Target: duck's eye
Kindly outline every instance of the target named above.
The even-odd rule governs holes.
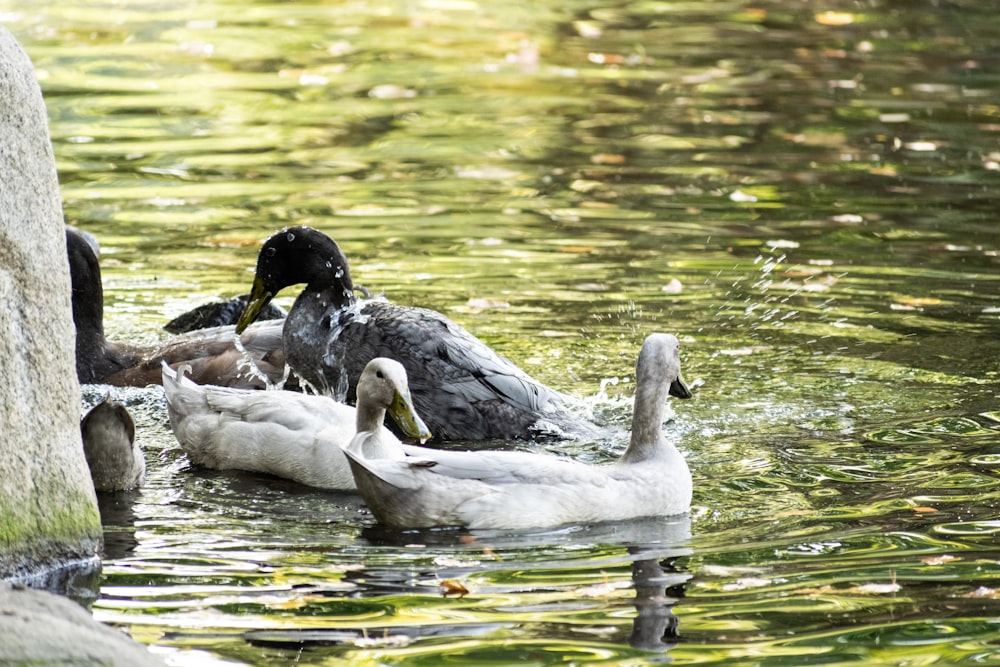
[[[384,374],[381,370],[377,370],[379,371],[376,371],[376,376],[380,379],[384,379]]]
[[[268,247],[265,251],[266,253],[269,257],[273,257],[276,253],[277,252],[276,248],[272,247]]]

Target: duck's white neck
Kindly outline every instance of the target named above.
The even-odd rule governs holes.
[[[676,449],[666,442],[662,434],[662,427],[667,407],[666,403],[670,384],[658,377],[653,377],[655,373],[640,368],[637,372],[637,383],[634,401],[631,441],[620,461],[624,463],[633,463],[664,455]]]
[[[382,408],[375,408],[361,404],[357,410],[356,424],[357,432],[350,443],[350,448],[368,459],[399,459],[404,458],[405,454],[398,440],[382,426],[386,410]]]
[[[364,401],[358,401],[356,412],[356,429],[357,433],[372,432],[377,434],[384,421],[386,410],[383,408],[366,404]]]

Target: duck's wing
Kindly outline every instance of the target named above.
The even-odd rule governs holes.
[[[541,528],[572,522],[599,520],[615,514],[619,497],[628,492],[627,485],[607,473],[604,466],[589,466],[548,456],[516,452],[448,452],[408,446],[404,460],[367,459],[350,449],[346,450],[358,489],[378,520],[389,525],[404,528],[457,525],[475,528]]]
[[[551,455],[508,451],[451,451],[404,445],[404,450],[408,457],[405,461],[412,467],[426,469],[426,473],[454,479],[476,480],[492,487],[501,487],[509,485],[555,485],[564,484],[576,486],[587,484],[601,484],[607,477],[604,467],[588,465]]]
[[[427,309],[400,306],[381,301],[367,302],[359,312],[343,311],[329,350],[338,345],[349,352],[343,356],[350,383],[348,397],[355,395],[357,380],[367,362],[380,355],[400,361],[406,370],[415,406],[436,437],[447,439],[532,438],[533,428],[539,421],[562,413],[562,396],[540,383],[445,316]]]
[[[365,328],[362,335],[356,325],[346,326],[342,336],[350,341],[349,349],[356,350],[358,345],[371,350],[373,356],[386,356],[400,360],[407,369],[411,388],[423,377],[433,378],[447,391],[461,394],[471,401],[502,400],[526,411],[540,412],[553,402],[558,403],[562,399],[559,394],[540,383],[457,324],[438,312],[422,308],[401,306],[383,301],[371,301],[364,305],[357,320]]]
[[[191,369],[186,364],[176,371],[163,362],[162,379],[169,410],[182,417],[213,414],[221,422],[243,422],[249,424],[278,425],[288,430],[315,433],[331,427],[343,429],[347,433],[353,433],[356,416],[354,408],[334,401],[328,397],[281,390],[265,391],[198,384],[185,374]]]
[[[282,323],[277,319],[257,324],[247,330],[240,339],[245,352],[237,348],[234,326],[224,326],[198,330],[172,337],[154,349],[147,351],[137,363],[107,378],[108,383],[123,386],[144,386],[148,384],[159,384],[161,380],[160,366],[164,362],[175,368],[184,364],[190,367],[189,374],[198,384],[261,389],[269,383],[276,384],[284,377],[285,362],[281,339]],[[250,367],[248,357],[252,360],[255,369]]]
[[[248,423],[279,424],[288,429],[315,433],[331,427],[339,427],[350,435],[355,428],[356,414],[354,408],[334,401],[328,397],[287,391],[271,391],[243,390],[220,387],[211,387],[206,396],[207,408],[226,415],[230,418]]]
[[[238,469],[265,472],[323,488],[354,489],[353,481],[340,449],[354,434],[355,409],[324,397],[281,391],[243,390],[213,386],[201,386],[164,364],[163,382],[172,429],[178,441],[194,463],[218,469]]]

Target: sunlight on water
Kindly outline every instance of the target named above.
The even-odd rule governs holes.
[[[996,661],[1000,402],[1000,263],[996,230],[997,87],[992,54],[999,35],[992,9],[967,2],[847,7],[774,4],[409,2],[163,5],[145,0],[93,4],[0,2],[0,16],[33,58],[48,106],[67,221],[96,234],[102,245],[107,333],[111,339],[147,343],[166,339],[162,324],[199,303],[248,292],[259,243],[281,226],[307,223],[329,232],[344,248],[356,283],[395,302],[439,309],[540,380],[572,395],[604,427],[597,439],[544,444],[550,452],[598,463],[613,461],[627,447],[637,348],[652,331],[676,332],[694,401],[675,401],[664,434],[686,454],[696,483],[690,522],[648,520],[516,534],[448,530],[394,531],[379,528],[357,496],[319,491],[264,475],[195,469],[175,442],[159,388],[109,390],[132,410],[147,458],[148,483],[138,492],[100,498],[106,533],[103,578],[92,607],[96,618],[123,628],[174,664],[689,664],[988,664]],[[87,386],[84,408],[110,389]]]

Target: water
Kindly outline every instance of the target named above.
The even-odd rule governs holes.
[[[175,664],[596,664],[951,665],[998,663],[1000,403],[1000,267],[996,203],[1000,188],[1000,24],[993,3],[561,2],[177,3],[0,2],[0,16],[36,62],[49,110],[67,219],[101,238],[108,334],[118,339],[157,341],[167,320],[209,299],[248,291],[257,243],[283,224],[312,224],[334,235],[350,258],[355,281],[396,300],[444,311],[540,379],[586,399],[615,431],[604,441],[552,446],[594,462],[609,461],[626,446],[632,366],[643,336],[658,329],[679,334],[686,377],[699,387],[666,428],[686,452],[696,481],[690,525],[649,521],[521,534],[386,531],[377,527],[355,496],[316,491],[262,476],[192,469],[168,430],[159,389],[125,391],[148,456],[149,482],[141,492],[108,502],[106,558],[93,615],[123,628]]]

